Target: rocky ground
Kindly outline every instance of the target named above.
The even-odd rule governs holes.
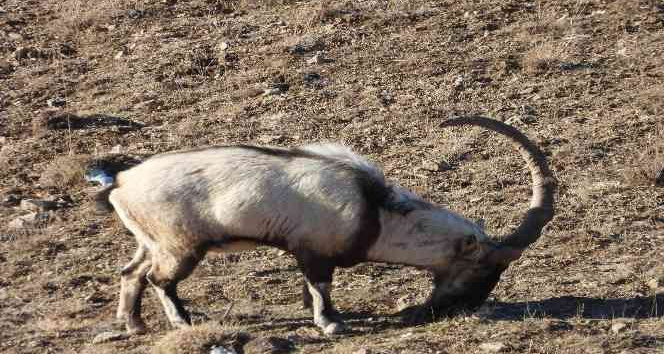
[[[655,0],[485,1],[364,0],[360,1],[226,0],[0,0],[0,351],[4,353],[207,353],[219,343],[246,353],[292,352],[355,353],[664,353],[664,122],[664,2]],[[363,265],[337,272],[333,296],[353,331],[333,339],[320,334],[300,305],[301,278],[291,257],[267,248],[241,254],[210,256],[180,288],[198,326],[194,331],[171,331],[152,292],[144,303],[150,334],[133,337],[98,337],[122,328],[113,318],[119,287],[118,269],[131,258],[135,242],[116,219],[95,214],[89,200],[95,188],[83,181],[81,165],[91,157],[114,153],[142,156],[175,149],[236,143],[290,146],[326,140],[344,142],[382,165],[388,177],[429,199],[476,219],[484,219],[491,233],[502,234],[518,223],[528,204],[529,178],[515,149],[503,139],[478,129],[438,130],[437,122],[458,113],[478,113],[506,121],[522,130],[543,148],[560,183],[556,216],[541,239],[506,273],[487,305],[473,313],[420,326],[407,326],[395,315],[401,307],[424,300],[429,290],[429,275],[413,269],[386,265]]]

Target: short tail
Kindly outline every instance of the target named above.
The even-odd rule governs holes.
[[[114,211],[114,207],[109,200],[109,196],[113,189],[119,187],[115,182],[110,185],[106,186],[96,193],[94,198],[95,202],[95,209],[98,214],[106,214],[110,213]]]
[[[85,177],[88,181],[100,184],[103,188],[97,192],[94,198],[96,211],[100,214],[104,214],[113,212],[114,208],[109,200],[109,196],[113,189],[119,186],[116,179],[117,174],[132,167],[141,163],[144,160],[135,156],[115,154],[92,160],[85,170]]]

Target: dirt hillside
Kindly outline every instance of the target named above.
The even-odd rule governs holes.
[[[279,337],[291,351],[303,353],[664,353],[664,2],[657,0],[491,1],[321,0],[0,0],[0,353],[194,353],[208,353],[213,341],[240,343],[237,350],[251,353],[276,352],[276,347],[242,344],[244,333],[252,338]],[[477,113],[505,121],[522,130],[546,152],[559,183],[556,215],[538,242],[506,272],[489,302],[476,312],[419,326],[406,326],[396,314],[401,307],[423,301],[430,289],[429,274],[406,267],[368,264],[336,272],[333,296],[352,331],[330,339],[319,332],[300,305],[301,276],[292,258],[267,247],[241,254],[210,256],[179,289],[197,324],[207,323],[195,332],[172,332],[155,295],[148,291],[144,305],[149,334],[92,344],[97,334],[123,328],[115,319],[120,269],[131,257],[136,243],[115,218],[96,214],[89,201],[95,188],[83,180],[81,165],[90,158],[113,152],[139,156],[186,148],[239,143],[286,146],[325,141],[343,142],[381,165],[389,179],[473,219],[484,219],[490,234],[504,234],[517,224],[528,204],[530,179],[515,148],[504,139],[479,129],[438,129],[438,123],[452,114]]]

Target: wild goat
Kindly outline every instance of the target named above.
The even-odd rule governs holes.
[[[540,150],[515,128],[487,118],[471,116],[444,121],[441,126],[477,125],[505,135],[517,144],[529,168],[533,182],[531,205],[521,225],[513,233],[493,242],[478,225],[448,210],[425,201],[407,191],[388,183],[380,169],[347,148],[335,145],[313,145],[290,149],[249,146],[227,146],[161,154],[118,174],[114,184],[101,191],[98,196],[99,207],[114,208],[121,220],[136,237],[138,248],[132,260],[121,272],[121,289],[117,316],[125,321],[129,333],[144,333],[145,326],[141,316],[141,298],[148,283],[152,285],[161,301],[171,324],[176,327],[189,326],[190,318],[176,294],[176,285],[190,274],[208,251],[234,252],[265,245],[277,247],[292,254],[303,272],[306,286],[305,299],[312,300],[314,323],[327,334],[339,333],[345,328],[329,297],[334,267],[349,267],[365,261],[402,264],[432,271],[434,275],[434,290],[426,302],[410,313],[416,317],[445,316],[463,309],[471,309],[483,303],[510,262],[518,258],[526,247],[537,240],[543,228],[553,217],[555,181]]]

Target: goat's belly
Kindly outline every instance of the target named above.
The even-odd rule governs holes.
[[[208,252],[223,253],[233,253],[247,251],[252,250],[259,246],[257,243],[249,241],[243,240],[241,241],[231,241],[227,243],[217,244],[209,248]]]

